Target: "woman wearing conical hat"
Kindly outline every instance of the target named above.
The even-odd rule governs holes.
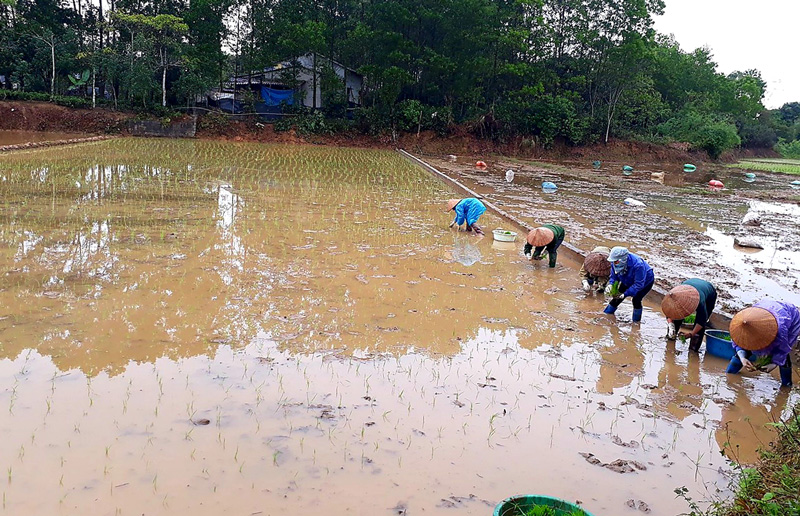
[[[607,259],[610,252],[610,248],[603,246],[597,246],[586,256],[583,264],[579,272],[582,282],[582,287],[585,292],[590,292],[593,287],[598,294],[604,292],[610,277],[611,265]]]
[[[743,366],[749,371],[758,371],[770,372],[777,367],[779,368],[782,387],[792,387],[792,368],[790,353],[800,334],[800,310],[792,304],[766,299],[737,313],[730,324],[730,334],[736,354],[731,360],[726,371],[728,373],[738,373]]]
[[[524,255],[530,260],[540,260],[544,258],[544,251],[546,250],[549,256],[549,267],[553,269],[556,265],[558,247],[563,243],[565,232],[564,228],[560,226],[552,224],[547,224],[530,231],[527,236],[527,242],[524,247]]]
[[[466,223],[466,231],[474,231],[477,235],[484,235],[483,231],[476,223],[480,217],[486,210],[486,208],[481,201],[476,198],[466,198],[464,199],[449,199],[447,207],[447,212],[451,211],[455,211],[455,218],[449,227],[455,225],[460,226]]]
[[[690,339],[689,350],[699,352],[710,317],[715,307],[717,296],[716,290],[712,284],[707,281],[696,278],[691,278],[669,291],[662,301],[661,308],[668,321],[668,332],[667,337],[670,341],[675,339],[684,319],[693,313],[695,314],[695,323],[690,332],[681,332],[681,335]]]

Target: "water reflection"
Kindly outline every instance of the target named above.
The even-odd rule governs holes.
[[[478,247],[465,238],[459,238],[453,245],[451,249],[445,253],[445,259],[456,262],[468,267],[480,262],[482,256]]]
[[[449,196],[443,185],[390,152],[136,140],[94,145],[95,156],[75,151],[0,156],[13,180],[0,186],[6,205],[2,207],[0,262],[7,264],[0,296],[0,400],[13,406],[0,430],[14,449],[25,443],[28,453],[7,493],[16,513],[49,514],[67,492],[81,504],[95,499],[109,513],[117,506],[162,505],[164,486],[170,486],[168,502],[197,514],[217,514],[233,505],[253,513],[265,503],[295,512],[344,495],[373,511],[384,510],[387,495],[406,497],[435,515],[450,511],[437,505],[443,496],[470,494],[479,475],[480,498],[495,501],[531,482],[569,498],[585,496],[604,513],[616,514],[626,499],[650,492],[656,515],[680,512],[669,488],[687,484],[701,492],[692,464],[666,460],[664,454],[709,458],[707,478],[712,483],[728,465],[718,456],[712,420],[736,420],[735,413],[718,414],[725,400],[759,406],[752,385],[728,384],[721,365],[665,346],[663,318],[649,306],[641,325],[631,325],[625,307],[617,321],[601,316],[602,300],[580,291],[575,264],[565,257],[554,270],[520,259],[520,243],[498,248],[492,240],[451,233],[437,201]],[[607,469],[587,463],[576,451],[592,452],[608,463],[622,456],[654,465],[626,485],[609,488]],[[70,465],[65,487],[58,486],[62,456]],[[534,457],[554,466],[538,472],[523,457]],[[349,503],[325,508],[332,515],[353,512]],[[483,514],[489,504],[475,502],[464,513]],[[610,437],[645,443],[635,448],[622,446]],[[501,221],[488,212],[486,227],[499,227]],[[31,170],[49,169],[45,185]],[[48,446],[30,446],[32,432]],[[762,424],[766,415],[754,410],[752,419]],[[191,422],[208,418],[208,429]],[[76,192],[75,176],[85,184]]]

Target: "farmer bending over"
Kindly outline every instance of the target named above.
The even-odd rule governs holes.
[[[527,259],[539,260],[543,259],[545,249],[549,256],[549,267],[553,269],[556,265],[557,255],[557,250],[564,240],[565,232],[564,228],[559,225],[548,224],[532,230],[527,234],[527,242],[524,248],[524,253]]]
[[[586,257],[580,270],[580,276],[582,279],[582,286],[584,291],[589,292],[594,287],[597,293],[602,293],[608,284],[611,269],[611,265],[607,259],[610,252],[609,248],[604,246],[597,246]]]
[[[641,258],[624,247],[617,246],[611,249],[608,260],[612,264],[610,280],[606,293],[612,295],[612,299],[604,310],[605,314],[614,314],[618,307],[623,301],[625,297],[632,297],[633,308],[632,322],[640,322],[643,310],[642,300],[652,288],[654,283],[654,276],[652,268]],[[613,286],[616,282],[620,283],[615,293]]]
[[[738,373],[743,366],[749,371],[758,371],[770,372],[778,366],[782,387],[792,387],[792,368],[790,353],[800,334],[800,311],[792,304],[765,299],[737,313],[730,323],[730,333],[736,355],[732,358],[727,368],[726,373]]]
[[[699,352],[710,317],[714,309],[717,298],[717,293],[712,283],[696,278],[691,278],[671,290],[662,301],[661,309],[668,321],[668,332],[667,339],[674,340],[685,318],[695,312],[695,322],[690,332],[681,332],[682,336],[690,339],[689,350]]]
[[[449,227],[455,225],[460,226],[466,222],[466,231],[474,231],[479,235],[484,235],[483,231],[476,223],[480,217],[486,210],[486,208],[481,201],[475,198],[467,198],[463,199],[449,199],[447,212],[453,210],[455,213],[455,218]]]

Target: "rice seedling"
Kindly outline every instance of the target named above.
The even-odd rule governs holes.
[[[778,159],[749,159],[741,160],[734,164],[728,165],[728,167],[750,170],[781,173],[795,175],[800,175],[800,160]]]

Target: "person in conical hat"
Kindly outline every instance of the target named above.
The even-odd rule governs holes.
[[[689,332],[680,332],[680,334],[690,340],[689,350],[699,352],[710,317],[715,307],[717,296],[716,290],[712,284],[704,280],[696,278],[690,278],[671,290],[662,301],[661,308],[668,321],[668,332],[667,339],[674,340],[678,334],[684,319],[693,313],[695,314],[695,324]]]
[[[606,288],[610,275],[610,265],[607,259],[610,249],[604,246],[597,246],[587,255],[581,268],[579,274],[582,280],[582,287],[585,292],[589,292],[594,288],[598,293],[602,293]]]
[[[800,310],[793,304],[764,299],[736,314],[730,324],[730,335],[736,354],[731,360],[725,372],[735,374],[744,367],[749,371],[758,371],[770,372],[778,366],[782,387],[792,387],[792,367],[790,353],[800,335]]]
[[[618,246],[611,249],[607,260],[612,263],[609,286],[605,291],[610,294],[614,284],[619,281],[618,293],[611,300],[603,312],[607,314],[614,314],[618,307],[623,301],[625,297],[631,297],[633,304],[632,322],[640,322],[643,311],[642,300],[652,288],[654,283],[654,274],[652,269],[646,261],[637,255],[628,251],[625,247]]]
[[[556,265],[558,247],[563,243],[565,232],[564,228],[560,226],[552,224],[547,224],[530,231],[527,236],[527,242],[524,247],[524,255],[530,260],[540,260],[544,258],[544,251],[546,250],[549,256],[549,267],[553,269]]]
[[[447,212],[451,211],[455,211],[455,218],[449,227],[456,225],[460,227],[461,225],[466,223],[466,231],[474,231],[479,235],[484,235],[483,231],[476,223],[480,217],[487,209],[482,202],[476,198],[466,198],[464,199],[450,199],[447,204]]]

